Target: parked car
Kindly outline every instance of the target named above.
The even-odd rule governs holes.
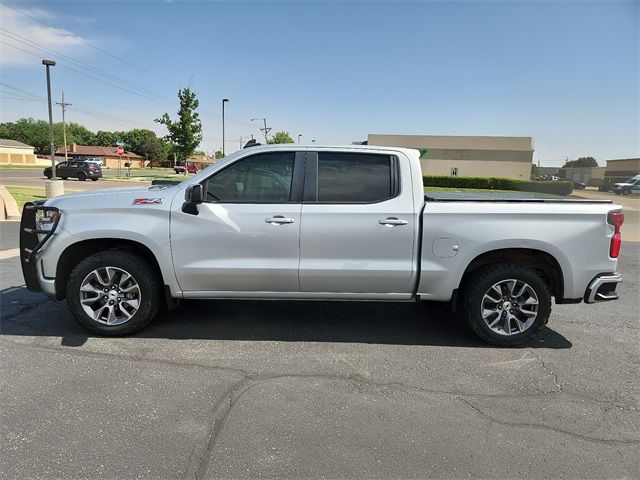
[[[101,168],[103,165],[103,161],[101,158],[97,157],[79,157],[75,160],[89,162],[98,164]]]
[[[140,330],[155,317],[164,301],[171,310],[180,299],[290,299],[412,302],[418,300],[448,302],[484,341],[508,347],[526,342],[542,330],[550,317],[552,298],[559,304],[616,300],[621,275],[616,273],[621,241],[622,209],[608,200],[532,199],[494,197],[425,197],[419,151],[411,149],[363,146],[309,148],[295,145],[274,145],[241,150],[178,184],[76,193],[26,205],[22,218],[20,242],[22,268],[27,288],[66,302],[75,319],[92,331],[104,335],[126,335]]]
[[[582,190],[586,189],[586,184],[581,182],[575,181],[573,181],[573,188],[577,190]]]
[[[174,167],[175,174],[176,173],[196,173],[199,171],[198,170],[197,166],[193,163],[186,163],[186,168],[184,162],[180,162],[182,163],[177,163]]]
[[[623,183],[615,183],[612,190],[615,194],[620,195],[629,195],[633,193],[640,193],[640,174],[635,175],[635,176]]]
[[[84,181],[88,179],[95,181],[102,177],[102,170],[100,165],[96,163],[75,160],[71,160],[66,162],[62,162],[56,165],[56,177],[61,178],[65,180],[69,178],[76,178],[81,181]],[[51,167],[47,167],[43,172],[44,176],[50,179],[52,178],[52,171]]]

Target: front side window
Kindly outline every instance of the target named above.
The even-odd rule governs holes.
[[[392,165],[391,156],[387,155],[364,154],[358,153],[328,153],[318,152],[318,188],[317,201],[329,203],[370,203],[382,201],[391,198],[394,194],[392,184]]]
[[[224,203],[285,203],[290,201],[291,189],[295,157],[295,152],[272,152],[270,153],[258,154],[241,160],[226,168],[209,179],[206,188],[206,201]]]

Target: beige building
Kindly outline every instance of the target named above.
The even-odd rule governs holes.
[[[420,151],[422,168],[425,175],[447,176],[452,175],[472,177],[497,177],[530,180],[533,156],[533,141],[531,137],[450,136],[418,135],[391,135],[369,134],[367,143],[371,145],[413,148]]]
[[[640,158],[631,158],[627,159],[621,159],[607,160],[605,174],[605,182],[610,184],[623,182],[634,176],[640,172]]]
[[[0,163],[21,164],[36,164],[36,156],[34,153],[34,147],[28,145],[14,140],[0,139]]]

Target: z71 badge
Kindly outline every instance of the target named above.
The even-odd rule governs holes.
[[[137,198],[139,199],[134,199],[132,205],[153,205],[162,204],[163,202],[163,198]]]

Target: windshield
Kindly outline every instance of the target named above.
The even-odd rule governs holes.
[[[639,181],[640,181],[640,174],[638,174],[636,175],[625,182],[625,183],[634,184]]]

